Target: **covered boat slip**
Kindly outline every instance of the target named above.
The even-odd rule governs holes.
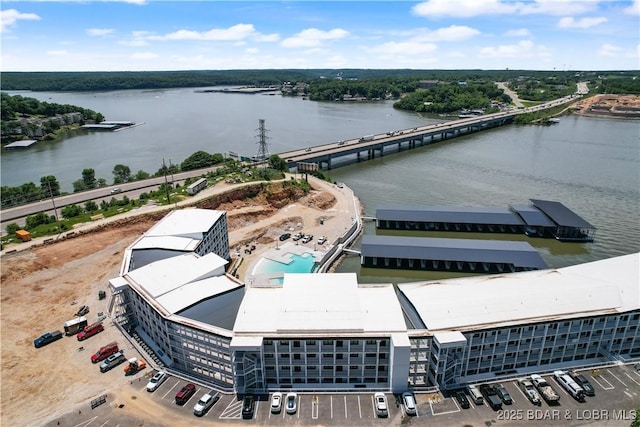
[[[361,265],[366,267],[400,269],[481,273],[485,274],[536,270],[548,267],[538,252],[528,242],[519,242],[483,240],[428,238],[366,235],[362,237],[361,252]]]
[[[558,202],[531,199],[532,205],[515,205],[505,208],[452,207],[438,206],[413,206],[395,205],[379,207],[376,211],[376,227],[380,229],[430,231],[454,231],[465,232],[526,234],[530,236],[555,238],[564,241],[572,241],[587,242],[592,241],[595,233],[595,228],[572,211]]]

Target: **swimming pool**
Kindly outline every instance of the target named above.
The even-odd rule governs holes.
[[[266,258],[261,259],[253,270],[253,275],[273,275],[279,273],[311,273],[316,269],[315,256],[311,253],[307,253],[297,254],[289,252],[282,255],[282,259],[288,262],[282,262]],[[274,282],[276,283],[282,283],[282,277]],[[273,279],[268,282],[274,283]]]

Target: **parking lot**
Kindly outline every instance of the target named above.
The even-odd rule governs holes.
[[[270,411],[270,395],[256,396],[252,420],[244,420],[242,414],[243,399],[237,395],[223,394],[208,412],[198,419],[193,414],[194,404],[211,389],[197,385],[195,392],[183,406],[175,404],[175,394],[188,382],[171,376],[152,393],[147,392],[146,385],[152,371],[131,380],[129,387],[138,400],[148,399],[175,417],[179,417],[187,423],[195,422],[199,425],[210,425],[245,423],[257,423],[263,425],[349,425],[357,426],[414,424],[419,425],[467,426],[494,425],[531,425],[550,426],[587,425],[628,426],[635,416],[635,412],[640,406],[640,373],[631,364],[592,371],[581,371],[595,389],[595,396],[587,396],[585,402],[578,402],[555,381],[552,375],[542,375],[560,396],[558,405],[550,405],[543,401],[540,406],[533,405],[525,396],[515,380],[501,382],[513,399],[513,405],[503,405],[502,410],[494,411],[487,404],[475,405],[472,401],[469,409],[462,409],[453,397],[440,393],[414,395],[418,403],[416,416],[406,416],[399,396],[386,393],[389,413],[387,418],[377,418],[373,393],[345,394],[297,393],[297,411],[293,414],[288,414],[283,407],[280,413],[275,414]],[[128,425],[124,411],[120,411],[116,405],[103,405],[95,410],[67,414],[60,418],[65,421],[59,425],[80,426],[98,425],[103,427]],[[163,425],[146,423],[143,425]],[[56,422],[47,425],[55,426]]]

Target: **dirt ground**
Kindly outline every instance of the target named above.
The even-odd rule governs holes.
[[[73,317],[78,307],[85,304],[90,306],[89,323],[96,321],[99,313],[107,313],[108,298],[99,301],[98,294],[100,290],[108,291],[108,280],[117,277],[125,248],[153,225],[161,215],[150,217],[137,217],[132,221],[113,224],[103,229],[51,244],[38,246],[2,257],[0,297],[1,343],[0,399],[1,405],[0,426],[41,425],[80,404],[86,409],[90,400],[108,392],[116,400],[124,397],[126,382],[121,370],[124,364],[103,375],[90,361],[90,356],[99,346],[111,341],[117,341],[129,357],[136,356],[135,351],[108,319],[104,323],[105,331],[83,342],[78,342],[75,337],[67,337],[39,349],[34,348],[33,340],[44,332],[63,329],[62,324]],[[321,218],[330,219],[336,216],[336,198],[329,191],[317,190],[280,209],[275,208],[260,197],[245,201],[233,201],[220,205],[218,209],[227,211],[231,247],[254,241],[266,249],[280,234],[286,225],[302,223],[306,227],[314,227]],[[135,405],[145,420],[171,424],[170,415],[164,414],[142,402],[127,402],[128,406]],[[131,381],[146,381],[149,368],[131,378]],[[259,256],[260,250],[256,250],[251,256]]]
[[[573,113],[582,115],[596,117],[617,118],[640,119],[640,95],[596,95],[579,101],[573,105]]]

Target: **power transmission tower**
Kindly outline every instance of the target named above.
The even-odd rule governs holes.
[[[259,119],[259,128],[257,129],[258,133],[257,137],[259,138],[259,142],[257,144],[259,145],[258,152],[256,159],[258,162],[262,162],[267,161],[270,155],[268,148],[268,144],[267,141],[268,137],[266,135],[267,131],[265,128],[265,119]]]

